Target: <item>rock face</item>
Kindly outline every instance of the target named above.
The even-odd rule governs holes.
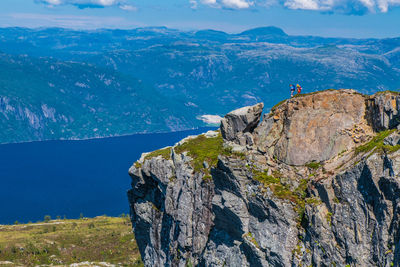
[[[400,260],[400,148],[397,130],[384,132],[370,142],[378,129],[397,128],[395,109],[378,108],[389,104],[397,95],[390,93],[372,96],[363,96],[351,90],[321,92],[288,100],[264,116],[263,121],[257,125],[261,114],[262,104],[244,108],[227,115],[221,125],[221,135],[217,132],[210,132],[202,136],[186,138],[173,147],[142,155],[141,159],[129,170],[132,180],[132,188],[128,193],[131,209],[131,217],[135,234],[145,266],[399,266]],[[235,152],[239,146],[242,152]]]
[[[315,161],[323,161],[328,159],[344,150],[348,150],[354,147],[357,141],[364,138],[366,134],[372,131],[365,118],[366,112],[365,97],[352,90],[344,90],[338,91],[334,90],[291,99],[278,107],[272,113],[267,114],[260,126],[256,129],[259,148],[263,151],[269,150],[270,154],[276,156],[278,160],[291,165],[303,165],[308,162]]]
[[[256,128],[260,121],[263,108],[263,103],[260,103],[253,106],[245,107],[235,110],[227,114],[221,121],[221,133],[223,138],[228,141],[232,141],[238,144],[242,144],[251,143],[251,141],[247,140],[250,135],[246,138],[246,133],[251,134],[255,128]]]
[[[374,127],[377,131],[396,127],[400,122],[400,116],[399,112],[400,108],[400,97],[398,94],[390,93],[380,93],[375,96],[368,101],[372,123]]]

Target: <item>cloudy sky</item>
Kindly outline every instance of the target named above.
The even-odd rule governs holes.
[[[83,29],[108,28],[129,28],[149,26],[163,26],[188,30],[209,28],[231,32],[239,32],[248,28],[273,25],[281,28],[291,35],[311,35],[353,37],[359,38],[372,37],[400,37],[400,0],[0,0],[0,26],[49,27],[53,26]]]

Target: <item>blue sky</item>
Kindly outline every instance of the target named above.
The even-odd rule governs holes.
[[[363,38],[370,37],[400,37],[400,0],[0,0],[0,26],[49,27],[53,26],[83,29],[108,28],[131,28],[149,26],[164,26],[186,30],[199,29],[214,29],[229,32],[239,32],[249,28],[274,25],[281,28],[288,33],[294,35],[317,35],[322,36]]]

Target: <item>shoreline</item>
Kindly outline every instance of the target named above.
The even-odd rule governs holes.
[[[214,127],[209,126],[211,127],[204,126],[206,127],[189,128],[189,129],[173,131],[150,132],[142,132],[129,134],[115,135],[106,136],[98,137],[80,138],[62,139],[47,139],[41,140],[23,141],[19,142],[1,143],[0,141],[0,146],[7,145],[27,144],[28,143],[46,142],[67,141],[86,141],[102,139],[106,139],[120,137],[128,137],[137,135],[137,136],[153,134],[157,135],[158,134],[163,134],[176,133],[190,131],[205,129],[216,129],[220,128],[216,126]]]

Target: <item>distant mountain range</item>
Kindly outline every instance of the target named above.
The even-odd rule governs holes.
[[[148,132],[172,131],[200,127],[206,124],[198,118],[203,115],[221,115],[233,109],[263,101],[267,108],[289,96],[289,83],[300,83],[306,92],[332,88],[352,88],[364,93],[371,93],[384,90],[398,90],[400,86],[400,38],[373,39],[326,38],[310,36],[289,36],[279,28],[269,27],[252,29],[238,34],[230,34],[214,30],[186,31],[158,27],[127,30],[112,30],[78,31],[58,28],[38,29],[14,28],[0,28],[0,143],[53,139],[78,139]]]

